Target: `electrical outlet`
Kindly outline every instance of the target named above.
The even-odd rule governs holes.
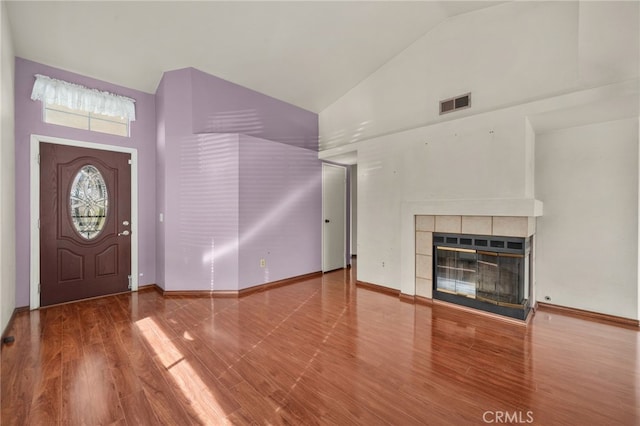
[[[260,267],[262,268],[266,267],[266,260],[264,259],[260,259]]]

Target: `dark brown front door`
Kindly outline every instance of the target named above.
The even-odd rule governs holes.
[[[130,154],[45,143],[40,143],[40,230],[41,306],[127,291],[131,272],[131,185]]]

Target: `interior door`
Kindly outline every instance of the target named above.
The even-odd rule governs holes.
[[[40,261],[41,277],[40,290],[41,306],[127,291],[131,272],[131,183],[130,154],[46,143],[40,143]]]
[[[324,272],[346,267],[346,171],[345,167],[338,166],[327,164],[323,164],[322,173],[323,185],[322,189],[323,197],[323,257],[322,268]]]

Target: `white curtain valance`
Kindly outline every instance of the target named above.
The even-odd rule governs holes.
[[[43,75],[35,74],[36,80],[34,84],[31,96],[31,100],[39,100],[45,103],[57,105],[86,112],[97,113],[109,116],[127,118],[131,121],[135,121],[135,100],[130,98],[110,93],[55,79]]]

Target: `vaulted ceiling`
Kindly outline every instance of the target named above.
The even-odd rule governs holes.
[[[476,1],[377,1],[371,2],[287,1],[283,2],[145,1],[116,2],[112,1],[8,1],[7,6],[16,55],[31,60],[153,94],[164,71],[192,67],[315,112],[321,111],[420,37],[448,18],[502,2]]]

